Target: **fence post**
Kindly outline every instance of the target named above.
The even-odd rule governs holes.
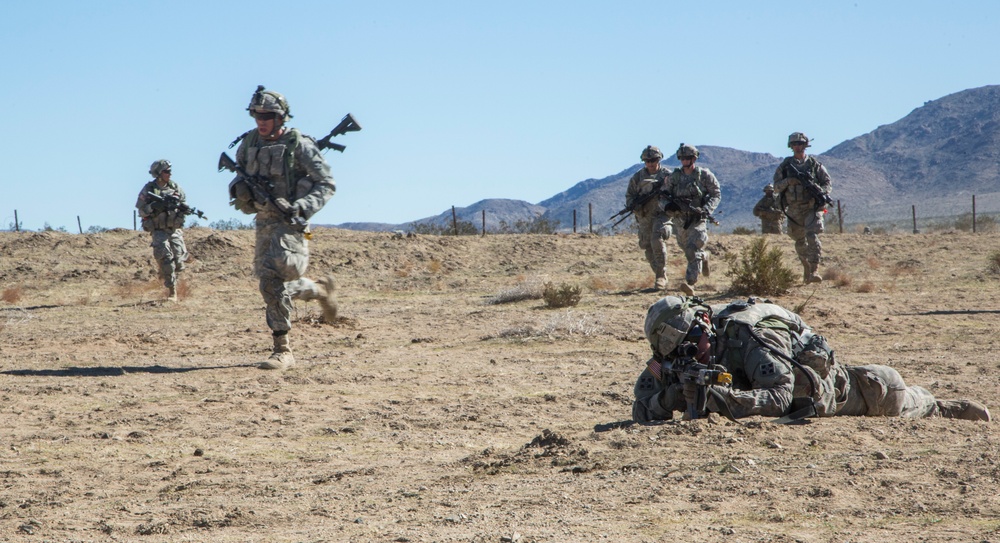
[[[577,212],[574,208],[573,213],[573,233],[575,234],[577,231]]]
[[[485,236],[486,232],[486,224],[485,209],[483,209],[482,212],[482,236]]]
[[[457,216],[454,204],[452,207],[453,222],[454,236],[458,236]]]
[[[592,207],[592,203],[588,203],[588,213],[589,233],[593,235]]]
[[[915,234],[919,233],[918,232],[916,221],[915,205],[911,205],[912,210],[913,232]]]
[[[975,199],[977,199],[973,193],[972,198],[972,232],[976,234],[976,203]]]
[[[77,216],[78,228],[80,234],[82,234],[83,233],[82,228],[81,219],[80,221],[80,216]]]
[[[137,211],[133,209],[133,230],[137,232]]]
[[[837,203],[838,214],[839,232],[841,234],[843,234],[843,218],[842,213],[841,202],[838,198]]]
[[[15,218],[15,231],[17,232],[21,231],[19,229],[19,223],[17,210],[15,208],[14,212]]]

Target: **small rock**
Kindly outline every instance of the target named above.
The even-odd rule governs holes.
[[[881,451],[877,451],[873,454],[875,458],[881,460],[885,460],[889,459],[888,455],[885,453]]]
[[[204,450],[200,448],[196,448],[193,454],[198,457],[204,456]]]

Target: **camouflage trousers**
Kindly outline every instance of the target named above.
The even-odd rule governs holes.
[[[290,315],[293,308],[292,299],[308,300],[317,299],[320,295],[319,287],[310,279],[303,277],[308,265],[308,243],[302,232],[297,231],[283,219],[262,219],[259,215],[256,224],[256,239],[254,265],[254,270],[259,279],[259,288],[266,305],[266,319],[268,327],[275,332],[281,331],[286,332],[291,329]]]
[[[684,252],[687,262],[687,266],[685,274],[685,281],[690,285],[695,285],[702,271],[702,264],[706,257],[704,248],[708,240],[707,224],[705,220],[695,221],[687,228],[683,228],[683,221],[676,218],[673,222],[674,234],[680,249]]]
[[[822,245],[818,234],[824,233],[823,212],[809,210],[802,212],[794,212],[789,208],[788,235],[794,240],[796,253],[802,263],[819,264],[821,259],[822,251]]]
[[[175,286],[178,273],[184,269],[184,263],[188,257],[181,229],[172,229],[168,230],[158,229],[151,231],[151,246],[153,250],[153,254],[158,266],[159,277],[164,281],[164,286],[168,288]]]
[[[845,368],[849,378],[845,401],[837,405],[835,415],[852,416],[880,416],[917,418],[933,416],[938,410],[934,395],[920,386],[907,386],[900,374],[893,368],[882,365],[867,365],[865,366],[849,366]]]
[[[644,250],[646,259],[657,278],[666,277],[667,242],[671,235],[671,224],[668,218],[661,214],[646,216],[636,216],[638,231],[638,243],[640,248]]]
[[[765,219],[761,218],[761,230],[762,234],[783,234],[782,221],[778,219]]]

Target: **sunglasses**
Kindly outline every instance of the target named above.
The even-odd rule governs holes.
[[[266,113],[254,113],[253,115],[256,120],[267,121],[276,119],[276,113],[272,112]]]

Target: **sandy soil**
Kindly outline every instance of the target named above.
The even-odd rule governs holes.
[[[323,324],[317,303],[299,304],[291,337],[298,365],[283,374],[255,369],[271,349],[261,299],[250,271],[252,232],[186,231],[191,260],[178,303],[168,303],[155,278],[147,234],[125,230],[94,235],[0,232],[0,541],[395,542],[582,542],[586,541],[831,542],[1000,541],[1000,448],[996,424],[934,419],[831,418],[782,427],[761,419],[680,421],[648,426],[629,425],[632,386],[649,352],[640,324],[656,294],[641,290],[653,280],[631,237],[548,236],[414,237],[320,229],[312,243],[314,278],[331,270],[339,281],[340,318]],[[895,236],[826,235],[828,281],[774,299],[789,308],[804,303],[803,317],[829,339],[844,363],[886,363],[942,398],[973,398],[1000,410],[996,397],[1000,284],[988,266],[1000,234],[939,233]],[[497,297],[535,288],[544,281],[582,286],[582,302],[572,309],[547,309],[540,299],[493,305]],[[733,299],[720,254],[745,247],[751,237],[713,234],[714,274],[700,286],[712,303]],[[669,265],[673,287],[682,275],[682,256],[672,247]],[[789,239],[773,237],[791,262]]]

